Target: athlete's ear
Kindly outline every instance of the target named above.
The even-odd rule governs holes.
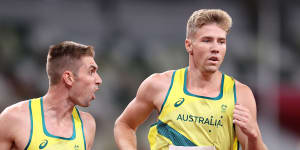
[[[71,87],[74,81],[74,76],[72,72],[67,70],[68,71],[64,71],[62,75],[62,79],[63,81],[66,85],[67,86]]]
[[[189,54],[193,55],[192,41],[192,40],[187,38],[185,41],[185,44],[186,50]]]

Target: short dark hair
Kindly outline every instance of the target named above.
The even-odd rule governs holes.
[[[71,70],[75,75],[79,67],[77,64],[81,57],[85,56],[89,56],[94,57],[95,54],[93,46],[89,46],[81,44],[71,41],[64,41],[56,45],[52,45],[50,46],[47,58],[46,70],[48,75],[50,85],[54,85],[58,83],[60,81],[62,73],[66,70]]]

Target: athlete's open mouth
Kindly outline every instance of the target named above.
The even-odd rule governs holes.
[[[214,61],[219,61],[218,57],[214,56],[213,56],[209,58],[209,60]]]

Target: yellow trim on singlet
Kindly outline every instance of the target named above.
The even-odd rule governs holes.
[[[43,107],[43,103],[42,96],[41,98],[37,98],[35,99],[29,100],[29,105],[31,124],[31,132],[29,141],[25,149],[26,150],[86,150],[86,144],[85,140],[83,127],[82,120],[81,120],[79,112],[75,106],[72,113],[73,129],[73,133],[71,137],[64,137],[56,136],[48,132],[45,123]]]
[[[220,92],[216,97],[212,97],[200,96],[189,92],[187,88],[186,89],[187,68],[184,68],[174,71],[169,90],[167,94],[156,123],[150,127],[148,138],[151,150],[169,150],[169,145],[184,146],[214,146],[218,150],[238,150],[238,144],[233,125],[233,111],[235,103],[235,84],[234,79],[227,75],[223,74],[221,79]]]

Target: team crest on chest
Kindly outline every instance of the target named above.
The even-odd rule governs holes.
[[[75,143],[74,150],[79,150],[79,146],[80,145],[76,144]]]
[[[221,112],[224,112],[222,113],[226,112],[226,111],[228,107],[227,105],[223,104],[221,106]]]

